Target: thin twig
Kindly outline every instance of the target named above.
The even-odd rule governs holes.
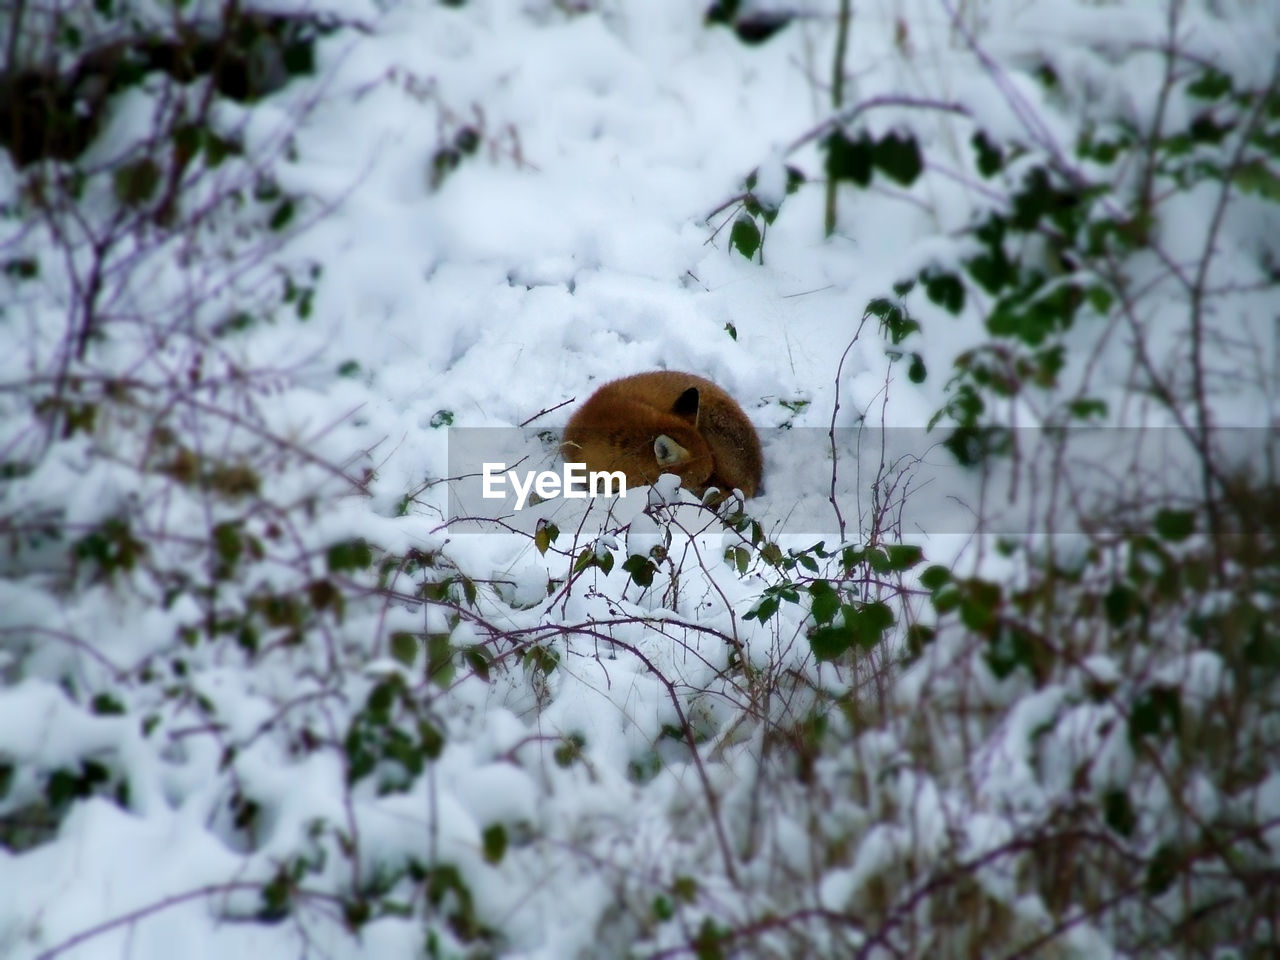
[[[571,397],[551,407],[543,409],[524,420],[518,426],[522,428],[526,426],[533,421],[570,403],[574,402],[577,397]]]
[[[832,459],[829,499],[835,513],[839,526],[841,544],[845,541],[846,531],[846,522],[839,505],[836,493],[838,474],[838,455],[835,432],[837,416],[840,405],[840,384],[843,366],[849,352],[857,342],[870,314],[864,311],[857,330],[840,357],[834,383],[834,397],[828,434]]]
[[[231,882],[208,885],[160,899],[152,903],[83,930],[36,955],[35,960],[50,960],[82,943],[123,926],[127,926],[147,917],[191,901],[221,894],[227,894],[239,891],[262,891],[264,883],[232,880]]]

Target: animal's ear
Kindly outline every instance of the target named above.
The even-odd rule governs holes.
[[[653,449],[658,465],[665,467],[674,465],[689,459],[689,454],[687,450],[668,436],[664,434],[655,438]]]
[[[676,399],[671,411],[676,415],[687,420],[696,427],[698,419],[700,404],[699,391],[697,387],[689,387]]]

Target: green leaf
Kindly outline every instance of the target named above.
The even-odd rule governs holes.
[[[1112,293],[1101,285],[1095,284],[1086,288],[1086,296],[1091,307],[1099,314],[1104,316],[1108,314],[1115,299]]]
[[[622,565],[622,569],[628,572],[632,580],[639,586],[645,588],[650,586],[657,569],[651,560],[647,557],[636,554],[629,557]]]
[[[1233,173],[1232,178],[1238,188],[1244,193],[1255,194],[1272,202],[1280,202],[1280,177],[1261,159],[1255,159],[1237,167]]]
[[[201,149],[203,138],[204,129],[194,124],[183,124],[175,129],[172,135],[174,143],[175,152],[180,158],[189,159]]]
[[[865,188],[870,182],[872,171],[872,142],[866,134],[862,133],[856,141],[850,140],[841,132],[837,130],[822,141],[822,146],[826,151],[826,170],[828,178],[835,181],[847,180]]]
[[[1128,730],[1130,741],[1135,744],[1142,738],[1148,736],[1160,736],[1167,731],[1175,733],[1181,728],[1181,708],[1179,691],[1175,688],[1161,685],[1151,686],[1135,703],[1129,717]]]
[[[562,739],[553,752],[553,758],[557,765],[563,768],[567,768],[571,766],[581,758],[583,748],[586,742],[584,737],[579,733],[574,732]]]
[[[872,163],[888,176],[900,184],[908,186],[918,178],[923,169],[923,162],[917,142],[913,136],[890,133],[881,139],[872,150]]]
[[[1232,81],[1230,76],[1213,68],[1208,68],[1194,81],[1187,88],[1187,94],[1200,99],[1219,99],[1232,90]]]
[[[1103,419],[1107,415],[1108,407],[1104,401],[1093,398],[1080,398],[1071,402],[1068,406],[1069,413],[1074,419],[1087,420],[1095,418]]]
[[[426,758],[432,760],[438,759],[443,749],[445,742],[444,736],[435,726],[424,720],[420,720],[418,724],[418,733],[422,751]]]
[[[927,374],[926,367],[920,354],[914,351],[911,355],[911,361],[908,368],[908,377],[911,382],[918,384],[925,381]]]
[[[508,839],[505,827],[500,824],[492,824],[482,832],[482,843],[484,859],[491,864],[497,864],[503,859],[508,845]]]
[[[891,301],[886,298],[880,297],[869,301],[866,307],[866,312],[879,318],[883,321],[889,316],[891,312],[897,309]]]
[[[234,569],[243,552],[244,544],[240,531],[236,523],[228,521],[216,525],[212,530],[214,547],[219,559],[217,575],[219,579],[225,579]]]
[[[674,917],[675,913],[672,903],[665,895],[659,895],[654,898],[651,908],[654,918],[660,922],[665,922],[670,920]]]
[[[1012,282],[1014,275],[1013,266],[1001,247],[996,246],[966,262],[966,268],[973,279],[989,294],[995,295]]]
[[[780,601],[776,596],[768,595],[763,597],[753,608],[744,615],[745,620],[755,619],[762,624],[772,617],[779,607]]]
[[[487,684],[490,680],[490,662],[485,649],[481,646],[473,646],[464,651],[464,658],[474,674]]]
[[[887,335],[893,345],[898,345],[910,335],[920,330],[920,325],[902,307],[893,304],[882,297],[868,303],[867,313],[880,318],[880,331],[882,335]]]
[[[453,655],[454,651],[449,632],[435,632],[426,634],[427,661],[426,677],[440,688],[448,688],[454,679],[455,669]]]
[[[934,628],[924,624],[915,623],[909,626],[906,632],[906,644],[911,657],[915,658],[920,656],[924,648],[935,641],[937,632]]]
[[[696,960],[725,960],[726,955],[720,943],[726,938],[724,934],[710,917],[705,917],[692,943]]]
[[[1130,146],[1126,143],[1118,143],[1111,140],[1098,140],[1093,138],[1091,131],[1086,131],[1080,138],[1077,149],[1079,155],[1105,165],[1113,164],[1120,154],[1121,149]]]
[[[698,882],[694,877],[687,875],[680,875],[675,878],[672,884],[672,893],[681,902],[691,904],[696,901],[699,887]]]
[[[1001,150],[993,144],[983,131],[977,131],[970,140],[975,151],[977,169],[981,176],[988,179],[1000,170],[1003,164],[1003,156]]]
[[[1233,126],[1219,124],[1211,113],[1207,112],[1194,118],[1188,129],[1191,140],[1196,143],[1220,144],[1231,131]],[[1259,164],[1264,171],[1266,165]]]
[[[429,422],[429,426],[434,429],[443,426],[451,426],[454,422],[454,412],[445,408],[437,411],[431,418]]]
[[[443,147],[431,154],[431,167],[428,179],[431,189],[439,189],[445,178],[462,163],[462,155],[453,147]]]
[[[927,589],[935,593],[942,587],[951,582],[951,572],[947,567],[940,565],[932,565],[924,570],[920,575],[920,583]]]
[[[1121,628],[1136,611],[1139,605],[1139,599],[1137,593],[1126,584],[1118,582],[1113,584],[1103,596],[1103,608],[1110,623],[1114,628]]]
[[[350,900],[343,903],[343,910],[344,922],[349,930],[358,931],[371,919],[371,908],[367,900]]]
[[[333,572],[350,571],[366,569],[372,564],[373,557],[371,547],[362,539],[356,539],[331,545],[327,552],[327,565],[329,570]]]
[[[936,592],[932,598],[935,611],[941,616],[958,609],[963,599],[963,593],[954,586],[948,586]]]
[[[885,547],[888,563],[888,571],[893,572],[900,572],[910,569],[920,563],[923,558],[923,552],[921,547],[911,544],[890,544]]]
[[[948,272],[930,272],[922,276],[926,293],[930,300],[954,315],[959,313],[963,308],[965,300],[965,291],[962,282],[955,274]]]
[[[91,702],[91,709],[94,714],[101,715],[122,715],[126,712],[122,702],[110,693],[103,692],[94,696]]]
[[[392,677],[375,685],[370,692],[366,704],[366,709],[373,721],[381,724],[387,721],[390,711],[396,700],[399,677]]]
[[[311,37],[298,39],[286,45],[284,49],[282,60],[287,74],[291,76],[314,73],[315,67],[314,41]]]
[[[877,645],[895,622],[892,611],[888,605],[881,601],[872,601],[857,608],[845,607],[845,617],[852,629],[856,642],[865,649],[870,649]]]
[[[1177,542],[1187,539],[1195,530],[1195,514],[1190,511],[1167,509],[1161,509],[1156,513],[1153,524],[1155,531],[1160,538],[1172,542]]]
[[[540,518],[535,533],[535,546],[540,554],[545,554],[551,544],[558,538],[559,532],[558,527],[553,523]]]
[[[840,599],[838,594],[829,582],[819,580],[811,584],[808,589],[812,599],[811,606],[811,612],[817,623],[821,625],[830,623],[840,608]]]
[[[956,428],[943,443],[962,466],[978,466],[990,458],[1008,455],[1012,449],[1012,434],[1003,428],[989,427],[964,426]]]
[[[1105,821],[1112,830],[1121,835],[1127,837],[1131,835],[1136,824],[1136,818],[1127,791],[1123,789],[1112,789],[1105,792],[1103,796],[1103,807]]]
[[[755,221],[748,216],[742,215],[734,222],[730,235],[730,245],[749,260],[753,259],[761,244],[761,233]]]
[[[287,870],[282,865],[272,880],[263,887],[261,892],[262,904],[257,913],[258,919],[266,921],[280,920],[288,916],[293,884],[289,877]]]
[[[526,668],[549,677],[556,669],[560,661],[560,657],[557,651],[549,647],[543,646],[534,646],[525,653],[523,661]]]
[[[161,172],[159,166],[151,158],[144,158],[119,168],[113,174],[114,191],[118,201],[125,206],[138,206],[144,203],[154,195],[161,181]]]
[[[887,554],[882,549],[874,547],[867,547],[864,552],[864,559],[873,572],[881,574],[892,572],[890,566]]]
[[[397,631],[390,636],[390,651],[393,658],[406,667],[411,667],[415,661],[419,647],[419,640],[414,634],[403,631]]]
[[[769,12],[754,10],[747,15],[737,19],[733,25],[734,33],[742,43],[753,46],[761,44],[788,25],[793,17],[781,11]]]
[[[816,658],[820,661],[831,661],[843,655],[852,645],[854,638],[854,632],[848,624],[822,626],[816,629],[809,635],[809,643]]]
[[[988,667],[997,679],[1004,679],[1020,666],[1025,667],[1031,676],[1036,677],[1035,649],[1031,637],[1021,630],[1005,628],[996,632],[989,642],[985,657]]]
[[[964,593],[960,606],[960,617],[965,626],[976,632],[984,632],[995,622],[1001,601],[1001,592],[998,585],[982,580],[971,580],[964,584]]]
[[[1026,231],[1032,230],[1049,209],[1055,194],[1048,174],[1041,165],[1030,169],[1024,175],[1022,189],[1012,196],[1013,216],[1011,220],[1013,226]]]
[[[214,169],[221,165],[228,155],[239,155],[243,153],[243,149],[239,143],[225,139],[206,129],[203,139],[204,143],[205,162],[209,168]]]
[[[1151,896],[1158,896],[1170,888],[1176,879],[1182,866],[1183,858],[1176,848],[1167,842],[1157,848],[1148,866],[1146,881],[1146,892]]]
[[[740,0],[717,0],[706,10],[704,22],[708,24],[722,24],[730,27],[736,18],[740,4]]]
[[[20,280],[33,279],[39,275],[39,262],[36,258],[24,257],[5,260],[3,267],[3,271],[6,276]]]
[[[269,229],[274,232],[278,232],[284,229],[293,218],[295,211],[295,206],[292,198],[286,198],[277,205],[268,222]]]
[[[1273,676],[1280,671],[1280,636],[1273,632],[1264,630],[1257,622],[1242,651],[1245,662],[1254,667],[1261,668]]]

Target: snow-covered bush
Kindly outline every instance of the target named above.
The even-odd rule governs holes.
[[[1280,816],[1280,485],[1275,474],[1280,133],[1276,11],[1251,2],[814,3],[556,2],[11,5],[0,97],[0,530],[0,955],[24,958],[208,955],[500,957],[1265,956],[1274,948]],[[533,427],[528,456],[553,456],[560,410],[601,379],[652,366],[697,368],[730,386],[765,433],[766,494],[712,510],[662,482],[623,520],[546,502],[510,515],[451,515],[462,429]]]
[[[1074,11],[1057,24],[1076,42],[995,53],[964,14],[952,19],[956,36],[990,90],[961,84],[950,99],[923,90],[867,89],[828,121],[797,137],[790,148],[821,144],[829,202],[842,182],[866,189],[891,180],[929,198],[941,177],[965,184],[972,197],[952,237],[921,250],[920,265],[869,305],[895,357],[911,357],[909,380],[926,378],[922,338],[954,316],[977,315],[983,325],[973,345],[951,357],[946,403],[932,419],[956,459],[986,472],[996,492],[976,505],[975,528],[1006,534],[975,577],[932,566],[920,578],[930,594],[928,623],[908,640],[896,694],[910,724],[882,723],[872,733],[883,777],[910,785],[884,815],[860,826],[850,864],[827,875],[821,903],[859,918],[850,946],[916,955],[1144,953],[1177,947],[1246,956],[1274,949],[1277,739],[1270,716],[1280,704],[1280,637],[1271,621],[1280,581],[1275,520],[1276,327],[1280,209],[1280,62],[1246,35],[1258,10],[1169,3],[1160,11]],[[762,166],[727,210],[735,250],[754,258],[786,198],[758,196]],[[878,761],[848,744],[857,727],[839,730],[823,752],[864,776]],[[787,167],[788,197],[805,177]],[[806,917],[808,923],[840,928],[836,917]],[[1004,499],[1025,503],[1012,522]]]

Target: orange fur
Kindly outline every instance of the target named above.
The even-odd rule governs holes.
[[[683,486],[700,497],[712,485],[727,493],[736,487],[752,498],[760,487],[763,460],[759,438],[747,415],[727,393],[702,376],[674,371],[653,371],[605,383],[574,413],[565,429],[561,450],[567,462],[585,462],[588,471],[623,471],[628,487],[652,484],[662,472],[680,475]],[[661,436],[672,442],[663,446],[671,453],[670,463],[660,464],[654,446]]]

